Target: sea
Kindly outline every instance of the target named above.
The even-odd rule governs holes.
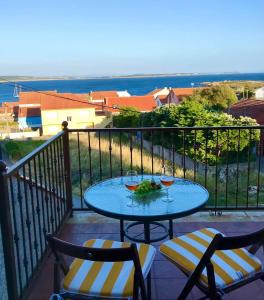
[[[144,95],[156,88],[171,87],[201,87],[203,82],[210,82],[230,80],[251,80],[256,81],[260,80],[264,81],[264,73],[239,73],[231,74],[227,74],[190,75],[170,76],[157,77],[153,76],[149,77],[109,78],[87,79],[61,80],[31,81],[19,82],[16,83],[22,87],[22,91],[30,91],[35,90],[42,91],[55,90],[58,92],[83,93],[87,93],[91,91],[106,90],[126,90],[132,95]],[[0,83],[0,102],[17,101],[17,98],[13,97],[14,91],[14,86],[13,84],[2,82],[4,83]]]

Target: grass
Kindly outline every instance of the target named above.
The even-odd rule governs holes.
[[[91,150],[89,155],[89,143],[87,135],[79,134],[79,145],[80,151],[78,151],[78,140],[77,135],[72,135],[70,140],[71,158],[72,177],[73,183],[73,193],[80,196],[84,191],[91,184],[106,178],[120,176],[123,169],[123,174],[131,168],[141,171],[141,153],[138,145],[133,145],[132,158],[131,163],[131,153],[129,144],[125,138],[122,141],[122,146],[120,151],[119,137],[112,137],[110,144],[108,137],[102,137],[100,142],[101,150],[101,156],[99,150],[99,140],[97,136],[93,134],[90,135],[90,142]],[[207,188],[210,194],[208,205],[225,206],[255,206],[258,204],[264,204],[264,191],[261,187],[258,193],[252,194],[248,193],[248,186],[258,186],[262,187],[264,183],[264,176],[255,169],[255,164],[251,164],[249,170],[238,172],[238,176],[230,173],[227,180],[221,181],[218,175],[212,174],[198,174],[194,177],[194,170],[187,170],[185,176],[187,179],[194,180]],[[151,173],[152,169],[152,161],[151,154],[144,149],[142,155],[144,173]],[[159,156],[153,156],[153,174],[161,171],[162,160]],[[184,170],[175,164],[175,176],[182,178],[184,177]],[[108,151],[111,145],[111,155]],[[172,162],[165,161],[168,165]],[[121,151],[122,153],[122,162],[121,159]]]
[[[10,141],[4,142],[4,147],[9,156],[12,161],[16,161],[20,159],[25,156],[31,152],[36,148],[45,142],[45,140],[28,140],[26,141]]]

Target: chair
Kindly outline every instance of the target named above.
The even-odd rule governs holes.
[[[147,295],[144,281],[149,273],[156,251],[153,246],[145,244],[133,244],[99,239],[87,240],[82,247],[61,240],[49,234],[47,234],[47,240],[55,258],[54,265],[54,293],[60,294],[65,299],[75,299],[106,298],[118,298],[125,299],[129,298],[138,299],[140,289],[142,299],[147,299]],[[65,262],[64,255],[74,257],[74,259],[69,268]],[[64,278],[61,282],[61,270],[64,274]]]
[[[221,299],[223,295],[232,291],[255,280],[260,279],[264,280],[264,270],[262,262],[254,255],[262,245],[264,251],[264,229],[254,233],[242,236],[226,237],[220,232],[211,228],[205,228],[167,241],[160,246],[160,252],[188,276],[188,280],[181,293],[178,299],[182,300],[186,298],[195,284],[205,295],[211,299]],[[244,247],[252,246],[248,250]]]

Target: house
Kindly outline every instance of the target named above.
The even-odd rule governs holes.
[[[260,100],[264,100],[264,87],[260,87],[262,88],[259,88],[255,90],[255,98]]]
[[[160,89],[156,89],[147,94],[154,96],[157,101],[158,106],[162,106],[162,105],[174,103],[174,104],[178,104],[185,98],[183,97],[191,96],[193,95],[195,91],[199,89],[200,88],[168,88],[167,87]]]
[[[173,90],[174,89],[170,89],[168,94],[166,95],[157,95],[156,98],[157,106],[159,107],[168,104],[179,104],[180,102]]]
[[[42,91],[40,92],[20,92],[19,94],[18,109],[17,118],[20,130],[24,130],[28,128],[35,128],[33,129],[39,128],[39,130],[42,126],[41,113],[41,102],[43,94],[46,96],[46,94],[52,93],[56,93],[56,91]]]
[[[95,106],[95,112],[97,117],[104,117],[107,112],[103,109],[106,99],[110,98],[121,97],[130,97],[131,95],[126,91],[91,91],[88,95],[87,99],[88,99],[89,102],[98,104],[100,105]]]
[[[44,92],[26,92],[20,93],[18,121],[20,129],[31,128],[41,128],[44,135],[53,135],[60,131],[62,122],[66,120],[69,124],[69,128],[83,128],[94,127],[97,122],[95,114],[95,109],[96,105],[88,102],[86,94],[58,93],[55,91],[48,91]]]
[[[16,119],[18,114],[18,107],[19,103],[17,102],[4,102],[0,103],[0,114],[2,114],[10,116]]]
[[[229,112],[232,116],[236,117],[243,116],[252,117],[250,118],[256,119],[257,123],[261,125],[264,125],[264,101],[262,100],[249,99],[247,100],[243,100],[238,102],[234,104],[230,107]]]
[[[18,110],[18,119],[19,129],[22,130],[29,128],[35,128],[33,129],[41,128],[42,124],[41,117],[41,108],[40,104],[20,104]]]
[[[259,125],[264,125],[264,102],[263,100],[247,99],[248,100],[243,100],[238,102],[234,104],[230,107],[229,112],[232,116],[237,117],[243,116],[250,117],[256,120]],[[261,133],[260,146],[261,146],[257,152],[262,154],[260,155],[264,155],[264,135],[262,131]]]
[[[42,129],[44,135],[51,135],[57,133],[61,131],[61,126],[62,122],[66,120],[69,128],[77,128],[82,129],[90,127],[94,127],[95,119],[95,109],[94,105],[89,104],[86,98],[85,94],[57,93],[53,95],[46,95],[42,97],[41,106],[41,111]]]
[[[170,92],[170,88],[165,87],[163,88],[157,88],[147,94],[148,95],[154,96],[155,98],[159,96],[168,96],[169,92]]]
[[[105,102],[103,108],[104,110],[112,113],[115,114],[119,113],[119,108],[129,107],[133,107],[139,111],[142,112],[147,112],[151,111],[157,107],[157,103],[154,96],[148,95],[146,96],[140,96],[120,97],[114,97],[105,99]]]
[[[199,90],[201,88],[172,88],[173,91],[177,97],[180,103],[182,101],[184,97],[192,96],[193,95],[195,91]]]

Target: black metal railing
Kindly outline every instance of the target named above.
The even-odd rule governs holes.
[[[170,165],[173,169],[174,175],[198,182],[205,186],[210,191],[210,198],[206,209],[216,213],[225,210],[248,210],[264,208],[264,175],[263,136],[264,126],[243,126],[239,127],[211,127],[155,128],[130,128],[122,129],[116,128],[68,130],[69,134],[72,185],[73,193],[73,210],[87,210],[83,197],[85,189],[94,183],[103,179],[124,175],[127,170],[136,169],[139,174],[150,173],[159,173],[162,165]]]
[[[26,298],[26,292],[34,275],[41,265],[47,251],[45,236],[47,232],[58,232],[67,216],[71,215],[76,210],[87,210],[83,196],[86,189],[95,182],[108,178],[124,175],[128,169],[136,169],[140,174],[149,173],[155,174],[160,172],[162,166],[167,165],[171,167],[175,176],[186,178],[201,183],[209,190],[210,196],[206,209],[216,213],[226,210],[259,210],[264,208],[264,177],[263,136],[264,126],[228,127],[138,128],[67,129],[67,122],[63,122],[64,130],[58,134],[8,169],[2,161],[0,165],[0,192],[1,198],[0,207],[1,229],[9,297],[13,300]]]
[[[55,136],[18,162],[9,168],[1,161],[0,168],[1,173],[0,178],[1,210],[0,208],[1,225],[7,284],[9,299],[15,300],[23,298],[32,279],[42,262],[47,250],[46,233],[56,233],[60,228],[67,215],[71,212],[71,192],[68,187],[67,182],[70,180],[68,167],[69,163],[67,153],[68,146],[67,134],[63,132]]]

